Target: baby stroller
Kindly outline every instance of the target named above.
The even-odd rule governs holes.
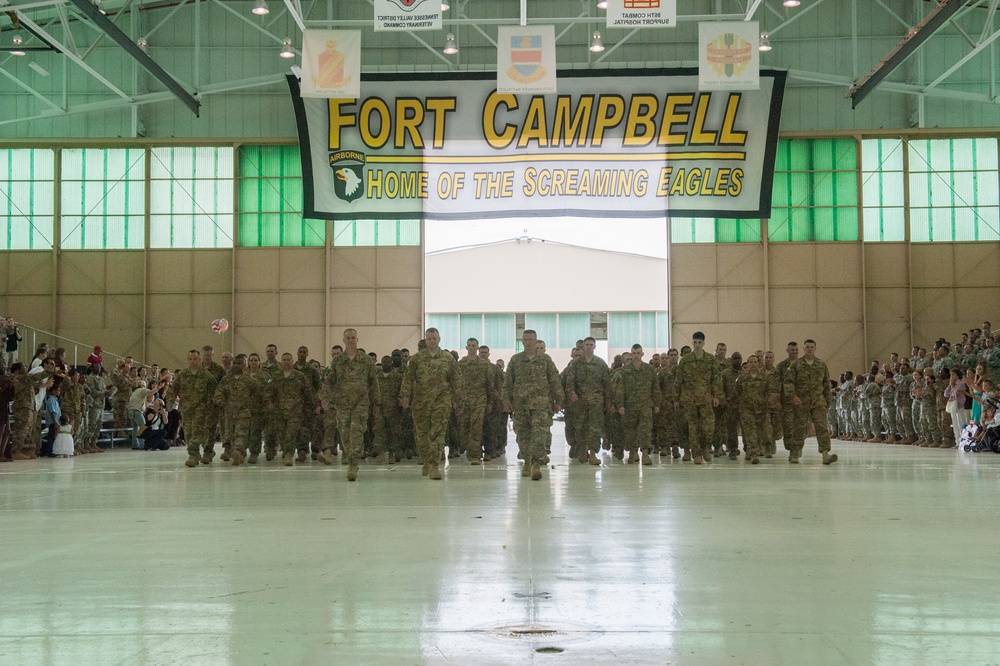
[[[965,452],[979,451],[979,447],[983,438],[981,436],[982,427],[977,423],[969,423],[963,427],[959,444]]]

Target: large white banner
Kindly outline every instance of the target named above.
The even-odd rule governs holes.
[[[442,29],[442,13],[440,0],[374,0],[374,31],[438,30]]]
[[[359,99],[319,99],[299,97],[297,79],[288,77],[296,110],[302,160],[305,216],[316,219],[460,219],[531,216],[649,217],[769,217],[772,185],[785,72],[763,72],[759,90],[699,92],[697,69],[678,70],[560,71],[560,94],[498,94],[492,72],[434,74],[366,75]]]
[[[361,70],[361,32],[346,30],[305,30],[303,34],[303,48],[301,96],[306,97],[338,97],[354,99],[360,96]]]
[[[557,84],[556,72],[555,38],[554,25],[538,25],[536,26],[502,26],[498,27],[497,68],[497,88],[499,93],[555,93]]]
[[[756,90],[760,85],[759,50],[759,24],[755,22],[699,22],[699,90],[731,89]]]
[[[610,28],[652,28],[675,27],[677,22],[676,0],[608,0],[606,12],[606,25]]]

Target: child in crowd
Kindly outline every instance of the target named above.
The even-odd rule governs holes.
[[[53,445],[53,456],[65,458],[74,455],[74,443],[72,431],[72,427],[69,417],[65,415],[61,415],[59,419],[58,433],[55,437]]]

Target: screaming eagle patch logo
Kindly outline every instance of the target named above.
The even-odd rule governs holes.
[[[340,199],[349,203],[361,198],[364,194],[364,168],[366,157],[364,153],[356,151],[339,151],[329,153],[329,164],[334,173],[334,193]]]

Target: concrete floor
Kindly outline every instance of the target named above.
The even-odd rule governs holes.
[[[184,453],[118,451],[66,460],[42,460],[0,465],[0,664],[132,665],[137,664],[488,664],[546,663],[755,664],[987,664],[1000,662],[1000,574],[997,569],[1000,456],[834,441],[841,462],[824,468],[810,439],[802,465],[791,466],[783,454],[756,467],[722,460],[702,468],[669,460],[645,468],[608,460],[600,468],[567,463],[560,425],[555,428],[553,463],[540,483],[521,478],[514,458],[482,468],[453,461],[441,483],[423,479],[415,461],[389,467],[363,466],[358,483],[346,483],[346,467],[309,464],[288,469],[276,463],[237,468],[221,463],[190,470],[183,467]]]

